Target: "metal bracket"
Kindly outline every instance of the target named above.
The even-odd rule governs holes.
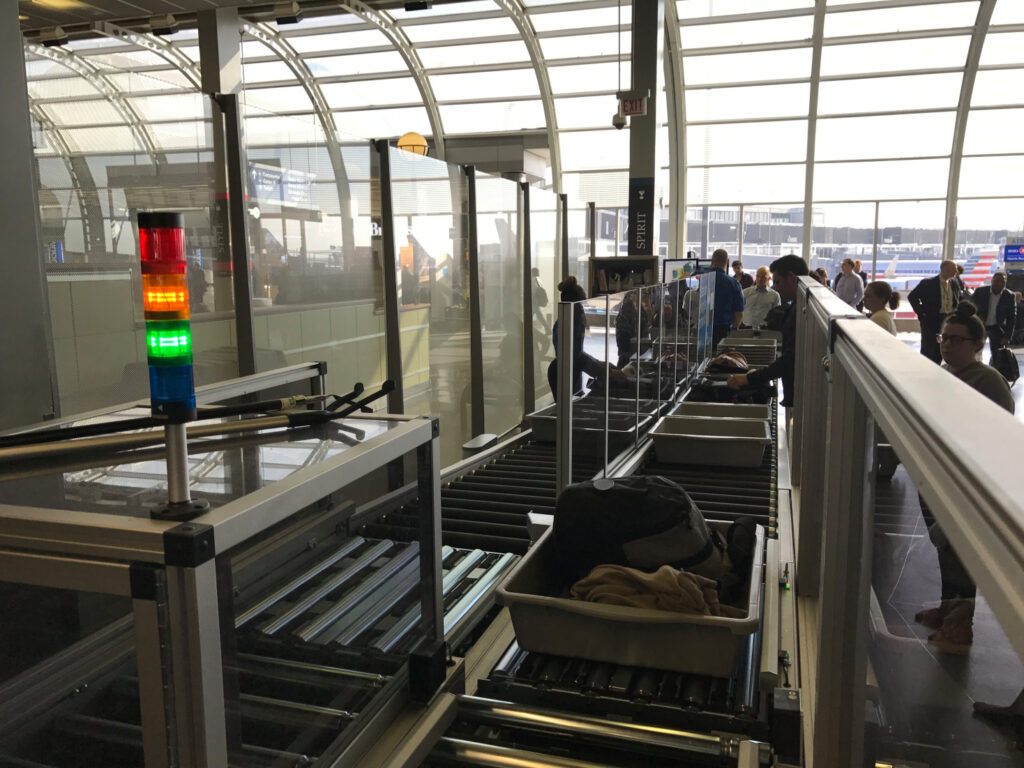
[[[203,524],[183,523],[164,532],[164,559],[167,566],[187,567],[194,568],[214,558],[215,554],[214,530],[212,526]]]
[[[156,601],[158,596],[158,574],[162,570],[161,566],[151,563],[136,562],[131,564],[129,568],[130,594],[132,599]]]
[[[832,374],[831,365],[833,356],[830,352],[822,357],[822,367],[825,372],[826,376],[826,380],[831,383],[832,381]]]
[[[835,345],[839,332],[838,320],[841,318],[833,317],[829,319],[829,339],[828,350],[830,355],[835,352]]]

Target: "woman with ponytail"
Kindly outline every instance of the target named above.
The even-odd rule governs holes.
[[[870,314],[870,320],[876,323],[893,335],[897,333],[896,327],[892,316],[889,310],[894,310],[899,306],[900,296],[899,291],[894,291],[886,281],[875,281],[868,284],[864,292],[863,304]]]

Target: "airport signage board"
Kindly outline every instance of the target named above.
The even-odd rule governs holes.
[[[1006,243],[1003,247],[1003,262],[1024,262],[1024,238],[1017,238],[1007,237]]]

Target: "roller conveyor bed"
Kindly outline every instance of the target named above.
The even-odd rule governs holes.
[[[226,653],[228,700],[237,700],[237,726],[243,748],[231,763],[235,766],[309,766],[348,729],[358,731],[361,722],[376,709],[375,698],[385,690],[404,683],[395,676],[418,637],[413,630],[419,621],[418,544],[355,538],[300,571],[235,617],[237,652],[232,663]],[[98,765],[143,766],[138,684],[132,658],[126,657],[113,673],[84,687],[85,693],[67,701],[43,727],[21,734],[11,750],[17,757],[0,754],[0,766],[33,765],[55,768],[93,768]],[[486,597],[516,559],[514,555],[446,547],[442,549],[444,578],[442,584],[445,629],[451,630]],[[230,694],[232,680],[237,696]]]
[[[778,417],[775,402],[769,402],[771,440],[760,467],[737,469],[729,467],[673,464],[658,461],[651,450],[636,474],[659,475],[669,478],[684,488],[709,520],[733,520],[741,516],[749,516],[765,526],[770,537],[777,536],[778,515]]]
[[[553,514],[555,502],[555,445],[527,440],[485,460],[475,468],[455,476],[443,484],[441,492],[443,541],[446,545],[482,549],[494,552],[524,554],[529,547],[528,516],[530,512]],[[415,537],[421,507],[414,500],[392,511],[385,512],[363,528],[364,535],[409,540]],[[597,458],[579,457],[574,460],[573,475],[576,482],[592,478],[599,469]]]
[[[227,694],[240,747],[231,754],[231,766],[329,765],[350,732],[353,738],[379,710],[382,695],[407,684],[399,673],[419,637],[412,631],[419,621],[419,525],[422,512],[414,493],[390,498],[375,514],[349,523],[349,536],[327,555],[310,556],[275,575],[275,582],[237,600],[233,657],[225,653]],[[509,705],[497,719],[491,703],[460,696],[459,715],[422,765],[505,765],[526,759],[540,766],[635,765],[638,754],[629,744],[637,735],[610,729],[583,747],[579,739],[592,725],[586,718],[620,719],[697,736],[698,749],[682,738],[643,753],[644,765],[736,765],[735,744],[704,751],[699,740],[714,730],[757,740],[771,739],[770,693],[757,689],[759,641],[742,654],[731,677],[691,675],[526,652],[513,642],[477,689],[479,694]],[[530,545],[529,513],[553,514],[555,503],[555,445],[532,441],[528,434],[469,468],[460,467],[441,486],[444,632],[450,643],[468,637],[493,604],[493,589]],[[17,744],[0,748],[0,766],[43,766],[142,765],[142,737],[135,663],[129,655],[117,668],[91,682],[87,691],[62,703],[45,722],[20,734]],[[776,533],[777,463],[775,444],[754,471],[659,464],[649,450],[635,471],[667,476],[684,486],[710,520],[729,520],[748,514]],[[600,469],[597,458],[577,457],[572,470],[575,482],[593,478]],[[574,737],[538,727],[537,713],[559,714]],[[772,415],[772,438],[777,439],[776,417]],[[638,743],[652,742],[649,732]]]

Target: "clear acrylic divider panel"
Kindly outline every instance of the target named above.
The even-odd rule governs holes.
[[[462,459],[462,446],[471,436],[469,280],[468,241],[466,226],[467,186],[465,173],[460,166],[390,148],[397,276],[401,327],[401,346],[406,413],[438,415],[440,421],[441,463],[444,467]],[[516,381],[521,390],[521,376]]]
[[[252,251],[250,260],[257,370],[261,371],[304,362],[327,362],[326,392],[346,395],[358,381],[368,392],[376,390],[386,378],[383,282],[377,255],[381,242],[373,235],[380,222],[373,219],[379,200],[372,195],[370,142],[343,133],[328,136],[316,115],[280,115],[264,107],[258,91],[242,96],[248,171],[248,224]],[[386,399],[375,401],[374,410],[386,410]]]
[[[124,109],[120,110],[78,71],[30,54],[26,64],[38,166],[43,268],[47,289],[61,412],[69,415],[148,397],[149,385],[142,297],[137,213],[154,210],[183,212],[196,385],[236,378],[238,369],[234,353],[233,292],[230,277],[222,280],[226,238],[216,225],[211,184],[213,153],[210,101],[157,55],[112,39],[73,41],[65,49],[85,67],[98,67]],[[181,51],[194,51],[196,32],[190,29],[162,39]],[[141,123],[129,125],[123,116],[133,110]],[[111,44],[122,47],[116,55],[108,51]]]
[[[540,408],[554,401],[547,380],[547,371],[555,358],[554,349],[551,342],[552,328],[556,317],[559,294],[557,287],[560,280],[560,244],[557,238],[557,220],[558,196],[552,192],[535,187],[530,187],[530,216],[532,279],[531,293],[533,308],[531,322],[535,370],[533,375],[536,408]]]
[[[1020,757],[1019,728],[1024,705],[1024,666],[985,598],[975,587],[956,554],[956,542],[950,542],[941,531],[898,456],[881,450],[881,467],[875,486],[870,633],[868,647],[868,711],[878,723],[869,722],[865,732],[865,754],[876,761],[938,766],[1017,765]],[[992,707],[1009,707],[1016,712],[1016,721],[993,711]],[[879,442],[888,441],[879,433]]]
[[[523,310],[523,265],[517,237],[518,215],[518,190],[516,182],[478,172],[476,176],[476,205],[479,285],[483,359],[484,428],[486,432],[500,435],[521,423],[523,416],[523,349],[524,333]]]
[[[585,329],[575,331],[579,347],[576,359],[576,375],[579,385],[576,389],[573,416],[574,479],[578,481],[589,478],[606,466],[606,459],[614,455],[615,441],[612,433],[605,430],[614,428],[614,419],[609,408],[616,394],[615,383],[610,380],[609,369],[615,367],[617,354],[615,321],[618,311],[616,296],[600,295],[577,303],[576,321],[582,319]],[[607,425],[610,417],[613,424]]]

